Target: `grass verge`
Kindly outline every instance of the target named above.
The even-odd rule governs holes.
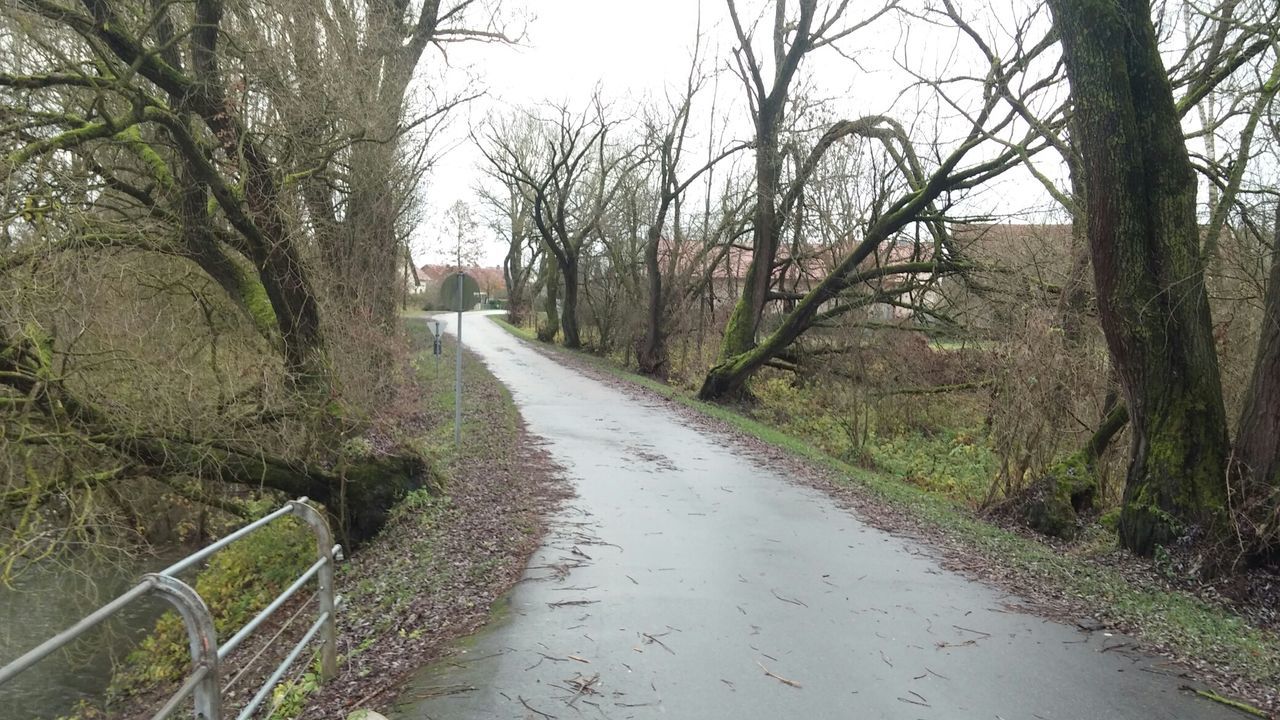
[[[1272,632],[1252,625],[1225,605],[1209,602],[1193,594],[1161,585],[1156,577],[1135,578],[1134,573],[1079,551],[1050,545],[985,521],[959,505],[890,475],[853,466],[827,454],[804,441],[725,406],[703,402],[680,389],[631,372],[604,358],[537,343],[537,347],[668,399],[754,439],[783,450],[820,468],[838,490],[845,490],[904,515],[912,529],[919,528],[944,552],[977,556],[983,566],[977,574],[1065,613],[1087,614],[1136,637],[1155,649],[1184,661],[1219,686],[1275,712],[1279,709],[1274,689],[1280,685],[1280,639]],[[533,340],[532,333],[495,317],[493,321],[521,339]],[[892,531],[907,529],[902,523],[887,523]],[[962,563],[967,569],[974,570],[974,564]]]
[[[486,623],[497,600],[515,583],[544,531],[543,517],[562,496],[562,488],[553,481],[554,469],[544,452],[532,443],[509,393],[474,354],[463,354],[464,405],[461,447],[453,447],[455,342],[446,337],[441,357],[432,357],[425,322],[406,320],[424,350],[416,356],[415,365],[425,393],[423,408],[427,418],[423,442],[435,450],[445,477],[443,494],[422,490],[410,494],[395,509],[384,531],[339,575],[339,588],[348,601],[340,636],[341,674],[299,706],[299,717],[345,717],[355,708],[388,706],[409,674],[438,658],[458,638]]]

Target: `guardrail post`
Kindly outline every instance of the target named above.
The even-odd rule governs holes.
[[[205,669],[204,675],[193,689],[196,717],[202,720],[221,720],[221,694],[216,632],[211,614],[206,604],[193,588],[180,580],[163,574],[148,574],[143,578],[154,580],[155,591],[175,606],[182,618],[187,631],[193,665],[196,670]]]
[[[294,513],[311,527],[316,536],[318,557],[326,561],[317,574],[319,606],[319,611],[326,620],[320,632],[321,648],[320,682],[326,682],[336,676],[337,664],[335,595],[335,546],[327,520],[321,512],[307,503],[307,497],[288,502]]]

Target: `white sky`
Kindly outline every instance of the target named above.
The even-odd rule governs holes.
[[[472,202],[483,159],[466,137],[471,124],[514,106],[530,106],[546,100],[567,102],[581,109],[599,84],[605,98],[622,114],[647,97],[661,97],[665,88],[681,86],[687,73],[701,6],[704,49],[723,69],[735,41],[724,0],[524,0],[530,14],[526,39],[519,47],[473,44],[451,48],[448,76],[454,87],[487,87],[489,94],[458,112],[437,149],[451,147],[434,169],[424,191],[427,206],[423,222],[414,236],[413,251],[417,262],[450,262],[455,242],[452,232],[444,228],[444,211],[458,200]],[[872,112],[889,112],[909,126],[918,119],[909,112],[894,112],[898,91],[907,84],[904,74],[893,69],[893,57],[909,47],[911,64],[932,73],[944,71],[954,41],[914,22],[907,36],[896,19],[888,18],[852,37],[840,46],[848,53],[855,49],[863,70],[827,47],[806,60],[800,76],[833,101],[832,106],[847,118]],[[734,103],[744,123],[748,123],[739,79],[726,72],[719,80],[718,114]],[[473,254],[484,265],[500,265],[505,249],[502,241],[480,233],[475,239]],[[1043,204],[1043,198],[1025,178],[1020,184],[1023,205]],[[771,17],[763,20],[756,41],[757,55],[767,55]],[[760,0],[738,0],[742,21],[750,24]],[[851,3],[850,17],[860,17],[869,3]],[[423,76],[441,59],[436,53],[425,58]],[[1007,205],[1010,192],[1006,190],[1001,196]],[[977,5],[961,0],[960,7]],[[700,102],[709,106],[710,96]]]
[[[664,83],[684,77],[697,25],[699,0],[526,0],[533,17],[527,25],[527,37],[520,46],[472,45],[451,49],[451,63],[468,67],[488,90],[488,96],[473,103],[456,117],[445,142],[453,147],[439,162],[426,186],[427,219],[414,238],[414,257],[421,262],[448,262],[453,252],[453,236],[442,227],[443,211],[458,200],[472,202],[483,158],[467,139],[467,127],[492,112],[546,101],[567,101],[581,107],[599,84],[607,98],[618,100],[662,92]],[[499,265],[506,249],[498,239],[479,237],[482,264]],[[702,1],[721,14],[724,3]],[[438,54],[425,62],[439,62]]]

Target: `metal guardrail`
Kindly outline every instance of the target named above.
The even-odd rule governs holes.
[[[168,717],[189,698],[193,698],[196,717],[202,720],[222,720],[221,668],[224,661],[246,639],[314,577],[318,582],[318,604],[317,619],[238,716],[237,720],[250,719],[311,641],[320,636],[320,683],[331,679],[337,670],[335,616],[340,600],[334,593],[334,570],[336,561],[342,559],[342,547],[335,545],[325,516],[309,504],[306,497],[293,501],[157,573],[145,574],[139,584],[60,633],[0,669],[0,685],[6,683],[133,602],[148,595],[158,595],[173,604],[186,627],[193,667],[186,680],[153,717],[157,720]],[[191,586],[176,577],[230,544],[286,515],[296,516],[310,527],[316,536],[318,559],[302,575],[229,639],[219,647],[212,617],[206,604]]]

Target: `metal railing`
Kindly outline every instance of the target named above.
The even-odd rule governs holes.
[[[311,641],[320,636],[320,683],[332,679],[337,663],[335,617],[340,599],[334,594],[334,568],[342,553],[340,546],[335,545],[326,518],[303,498],[293,501],[159,572],[144,575],[139,584],[60,633],[0,669],[0,686],[14,678],[130,604],[146,596],[158,595],[173,605],[181,617],[186,628],[193,668],[184,682],[152,718],[158,720],[169,716],[189,698],[193,698],[196,717],[202,720],[222,720],[222,701],[221,668],[226,658],[281,607],[314,577],[318,583],[318,608],[316,620],[239,714],[237,720],[251,718]],[[178,574],[194,567],[231,543],[287,515],[293,515],[308,525],[315,534],[318,559],[286,589],[219,647],[212,616],[205,602],[190,585],[177,578]]]

